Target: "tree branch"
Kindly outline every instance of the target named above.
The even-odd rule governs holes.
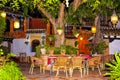
[[[65,22],[64,18],[65,10],[64,12],[65,6],[63,3],[60,3],[60,5],[59,16],[58,20],[59,26],[63,26]]]
[[[79,6],[85,2],[82,0],[74,0],[73,5],[73,11],[76,11]]]
[[[38,4],[38,9],[46,16],[53,25],[55,24],[55,18],[52,17],[49,12],[47,12],[44,8],[39,5]]]

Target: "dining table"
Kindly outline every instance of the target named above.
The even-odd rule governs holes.
[[[48,56],[47,64],[50,69],[50,74],[52,74],[53,70],[53,66],[56,62],[58,56],[59,58],[59,56],[54,55],[52,56]],[[64,55],[61,57],[66,57],[70,58],[70,56]]]
[[[55,63],[58,56],[54,55],[52,56],[48,56],[47,64],[50,69],[50,74],[52,74],[53,70],[53,66]],[[87,55],[84,55],[80,56],[74,56],[77,58],[78,57],[82,57],[85,61],[85,62],[84,75],[88,75],[88,60],[92,58],[91,56]],[[71,58],[72,60],[72,56],[62,56],[64,57],[68,57],[68,59]]]

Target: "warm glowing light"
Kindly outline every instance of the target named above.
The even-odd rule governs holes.
[[[80,37],[80,40],[83,40],[83,37]]]
[[[1,17],[6,18],[6,12],[4,11],[1,12]]]
[[[114,10],[112,17],[111,15],[111,21],[114,26],[115,26],[115,25],[118,21],[118,17],[115,12]]]
[[[93,32],[91,33],[96,33],[96,26],[92,26],[91,31]]]
[[[17,18],[14,22],[14,28],[16,29],[20,28],[20,23],[18,19]]]
[[[61,29],[57,29],[57,32],[60,36],[63,32],[63,30]]]

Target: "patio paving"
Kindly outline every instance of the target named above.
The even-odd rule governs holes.
[[[24,75],[27,79],[28,80],[110,80],[109,77],[104,77],[103,75],[105,72],[106,71],[102,71],[102,76],[101,74],[100,76],[98,72],[96,68],[95,71],[91,71],[90,69],[89,74],[90,75],[83,75],[83,76],[81,79],[79,71],[77,70],[74,71],[73,76],[74,77],[67,77],[66,79],[65,74],[64,72],[60,72],[60,75],[56,77],[56,75],[55,77],[56,72],[53,72],[51,75],[49,71],[45,71],[47,72],[44,74],[39,72],[39,68],[37,67],[35,68],[33,74],[29,74],[28,71],[29,73],[30,64],[26,63],[20,63],[19,66],[20,64],[20,69],[21,69]]]

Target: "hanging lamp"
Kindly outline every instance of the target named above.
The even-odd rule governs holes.
[[[118,15],[117,17],[116,13],[114,9],[112,16],[111,17],[111,21],[113,25],[113,27],[115,27],[117,22],[118,22]]]

